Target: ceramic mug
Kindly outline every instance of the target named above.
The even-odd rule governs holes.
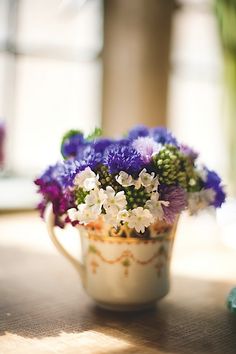
[[[86,228],[82,226],[76,227],[81,242],[82,256],[82,261],[75,258],[68,252],[58,240],[55,232],[54,219],[54,214],[50,205],[46,213],[46,221],[48,232],[55,246],[73,265],[79,273],[84,288],[89,296],[94,299],[97,304],[103,308],[120,311],[125,311],[140,310],[153,306],[156,302],[167,294],[169,290],[170,276],[170,261],[172,248],[177,224],[177,219],[173,226],[162,224],[161,228],[153,225],[151,229],[152,234],[152,238],[145,239],[130,237],[122,237],[118,235],[110,236],[108,229],[101,229],[98,224],[90,228]]]

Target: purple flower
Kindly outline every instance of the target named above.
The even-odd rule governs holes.
[[[33,182],[38,186],[38,193],[42,194],[42,199],[38,206],[42,217],[43,217],[47,203],[51,202],[53,206],[53,211],[55,215],[56,219],[56,225],[63,227],[64,225],[60,218],[68,209],[74,206],[74,199],[72,195],[69,190],[64,190],[60,184],[59,180],[62,166],[58,162],[58,164],[49,167],[41,176]]]
[[[78,153],[81,147],[82,149],[87,143],[84,138],[83,134],[79,132],[74,132],[72,131],[70,135],[70,132],[69,132],[67,137],[64,138],[61,147],[61,152],[64,158],[66,158],[75,157]]]
[[[160,149],[160,145],[153,140],[153,138],[149,137],[139,137],[133,141],[132,145],[138,153],[140,153],[142,159],[145,163],[149,163],[151,160],[152,156],[154,153],[158,153]]]
[[[137,139],[139,137],[145,137],[149,135],[149,130],[146,126],[142,125],[138,125],[132,129],[128,132],[128,138],[132,140]]]
[[[141,156],[133,147],[128,145],[129,146],[118,145],[114,144],[109,148],[107,149],[106,154],[104,157],[104,165],[108,167],[110,173],[112,174],[117,173],[121,171],[124,171],[130,174],[135,175],[139,172],[141,171],[144,166]]]
[[[175,137],[164,127],[155,127],[157,128],[152,128],[150,134],[157,143],[166,144],[170,144],[176,146],[178,146],[178,143]]]
[[[212,204],[215,207],[221,207],[221,205],[225,202],[226,194],[223,189],[222,184],[222,182],[220,178],[217,174],[216,172],[206,169],[207,173],[206,181],[204,183],[204,188],[207,189],[211,188],[212,189],[215,191],[215,199]]]
[[[172,224],[175,220],[176,216],[187,207],[187,197],[186,193],[183,188],[175,186],[170,186],[172,187],[162,187],[162,188],[160,192],[160,200],[168,201],[170,205],[166,206],[163,205],[164,216],[164,220],[168,223]]]
[[[181,144],[180,147],[180,151],[185,155],[189,157],[192,162],[194,162],[197,158],[199,154],[187,145]]]

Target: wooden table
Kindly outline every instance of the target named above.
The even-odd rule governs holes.
[[[0,214],[0,354],[53,354],[58,353],[75,354],[100,353],[117,354],[186,353],[217,353],[221,354],[236,353],[236,316],[231,315],[225,307],[225,299],[230,288],[236,284],[236,252],[224,246],[219,237],[218,229],[211,217],[206,215],[195,219],[183,218],[180,225],[175,246],[172,267],[172,289],[169,295],[152,310],[131,314],[107,312],[96,307],[83,291],[76,273],[71,267],[54,249],[46,235],[45,226],[34,212],[5,214]]]

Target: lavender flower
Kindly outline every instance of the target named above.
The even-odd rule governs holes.
[[[224,191],[222,186],[222,182],[220,178],[217,174],[216,172],[206,169],[207,173],[206,180],[204,183],[204,188],[207,189],[211,188],[212,189],[215,191],[215,199],[211,205],[212,205],[217,208],[217,207],[221,207],[221,206],[225,201],[226,195]]]
[[[180,147],[180,152],[186,156],[188,156],[193,163],[197,158],[199,154],[187,145],[181,144]]]
[[[130,174],[135,175],[139,173],[142,169],[144,166],[144,164],[140,154],[131,146],[125,146],[113,144],[110,148],[107,149],[106,154],[104,157],[104,165],[108,167],[110,173],[112,174],[117,173],[121,171],[124,171]]]
[[[172,224],[175,220],[176,216],[187,207],[187,197],[186,193],[183,188],[179,187],[171,186],[173,187],[163,187],[160,192],[160,199],[169,202],[168,206],[163,205],[164,217],[165,221],[168,223]]]
[[[146,126],[142,125],[137,125],[137,126],[130,130],[128,134],[128,138],[131,140],[137,139],[139,137],[145,137],[149,135],[149,130]]]
[[[175,137],[164,127],[158,127],[151,129],[150,134],[156,142],[164,145],[165,144],[170,144],[176,146],[178,146],[178,143]]]
[[[153,154],[159,152],[161,148],[160,144],[156,143],[151,137],[139,137],[133,141],[132,145],[139,154],[140,152],[141,157],[145,164],[146,163],[150,163]]]

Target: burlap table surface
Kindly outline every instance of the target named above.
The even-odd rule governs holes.
[[[225,308],[225,297],[233,283],[229,281],[225,282],[214,280],[195,279],[185,276],[173,275],[171,293],[157,305],[155,309],[138,313],[114,313],[99,309],[87,296],[81,286],[76,273],[71,267],[60,255],[40,252],[12,243],[8,246],[5,241],[0,248],[0,354],[31,354],[80,353],[84,354],[91,353],[127,354],[132,353],[178,353],[182,354],[203,353],[236,353],[236,316],[231,315]],[[17,229],[17,220],[12,216],[6,222],[16,222]],[[31,221],[30,228],[35,217],[30,214]],[[1,231],[6,232],[9,228],[4,227]],[[25,231],[28,224],[26,216],[25,225]]]

